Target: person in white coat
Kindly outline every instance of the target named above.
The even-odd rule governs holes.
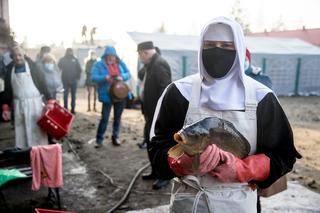
[[[164,179],[174,178],[171,199],[170,211],[178,213],[182,212],[239,213],[257,213],[257,190],[252,185],[265,189],[282,176],[292,170],[293,164],[301,155],[295,150],[291,127],[275,95],[272,90],[247,76],[244,74],[245,44],[243,32],[239,24],[232,19],[224,17],[217,17],[204,26],[201,37],[198,59],[199,73],[187,77],[174,82],[167,87],[158,101],[150,133],[150,152],[153,166],[158,176]],[[168,156],[168,150],[177,144],[172,136],[184,126],[208,117],[217,117],[231,122],[234,126],[247,140],[250,144],[250,152],[248,157],[240,159],[213,144],[208,146],[200,155],[200,165],[195,170],[191,165],[194,157],[184,154],[176,158]]]
[[[15,140],[15,146],[18,148],[26,148],[38,145],[43,145],[48,144],[48,140],[47,135],[37,124],[38,119],[41,117],[44,109],[43,101],[45,100],[47,109],[52,109],[53,107],[54,101],[50,95],[43,73],[39,70],[34,62],[24,54],[24,50],[19,46],[17,45],[11,48],[11,54],[13,61],[8,70],[5,79],[4,102],[2,106],[2,118],[7,121],[11,119],[11,111],[14,110]]]

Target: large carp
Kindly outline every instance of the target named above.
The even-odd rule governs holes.
[[[231,153],[240,158],[243,158],[249,155],[250,149],[250,144],[246,139],[234,126],[231,122],[215,117],[208,117],[203,119],[192,124],[188,125],[184,127],[178,132],[174,134],[174,140],[179,143],[169,150],[169,154],[173,157],[178,157],[185,153],[191,156],[196,156],[196,161],[192,163],[194,168],[198,168],[199,162],[199,157],[201,153],[205,150],[208,145],[212,144],[216,145],[223,150]]]

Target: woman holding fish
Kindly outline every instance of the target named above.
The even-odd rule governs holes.
[[[198,57],[199,73],[187,77],[174,82],[164,91],[158,102],[150,134],[151,142],[150,147],[152,163],[159,176],[164,179],[170,179],[175,177],[171,200],[171,212],[203,212],[226,213],[230,212],[245,213],[257,212],[257,188],[267,188],[282,176],[291,171],[296,159],[301,157],[294,147],[292,131],[286,116],[272,90],[258,82],[246,76],[244,72],[245,50],[245,44],[243,32],[239,24],[230,18],[219,17],[209,22],[203,29]]]

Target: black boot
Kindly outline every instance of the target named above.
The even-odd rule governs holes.
[[[154,190],[158,190],[167,186],[170,182],[169,180],[157,179],[153,184],[153,188]]]
[[[153,173],[149,173],[151,174],[143,174],[142,177],[143,180],[155,180],[156,179],[156,175]]]
[[[119,139],[112,137],[112,144],[115,146],[120,146],[121,144],[119,140]]]
[[[140,149],[146,149],[147,147],[147,143],[145,142],[140,143],[136,144],[138,145]]]

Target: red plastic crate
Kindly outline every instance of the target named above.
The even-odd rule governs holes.
[[[35,208],[35,212],[38,213],[76,213],[78,212],[63,211],[52,210],[37,208]]]
[[[74,116],[66,109],[61,106],[57,103],[55,101],[54,106],[55,107],[51,110],[47,110],[37,122],[40,127],[50,135],[56,139],[58,140],[65,136],[70,130],[71,126]]]

